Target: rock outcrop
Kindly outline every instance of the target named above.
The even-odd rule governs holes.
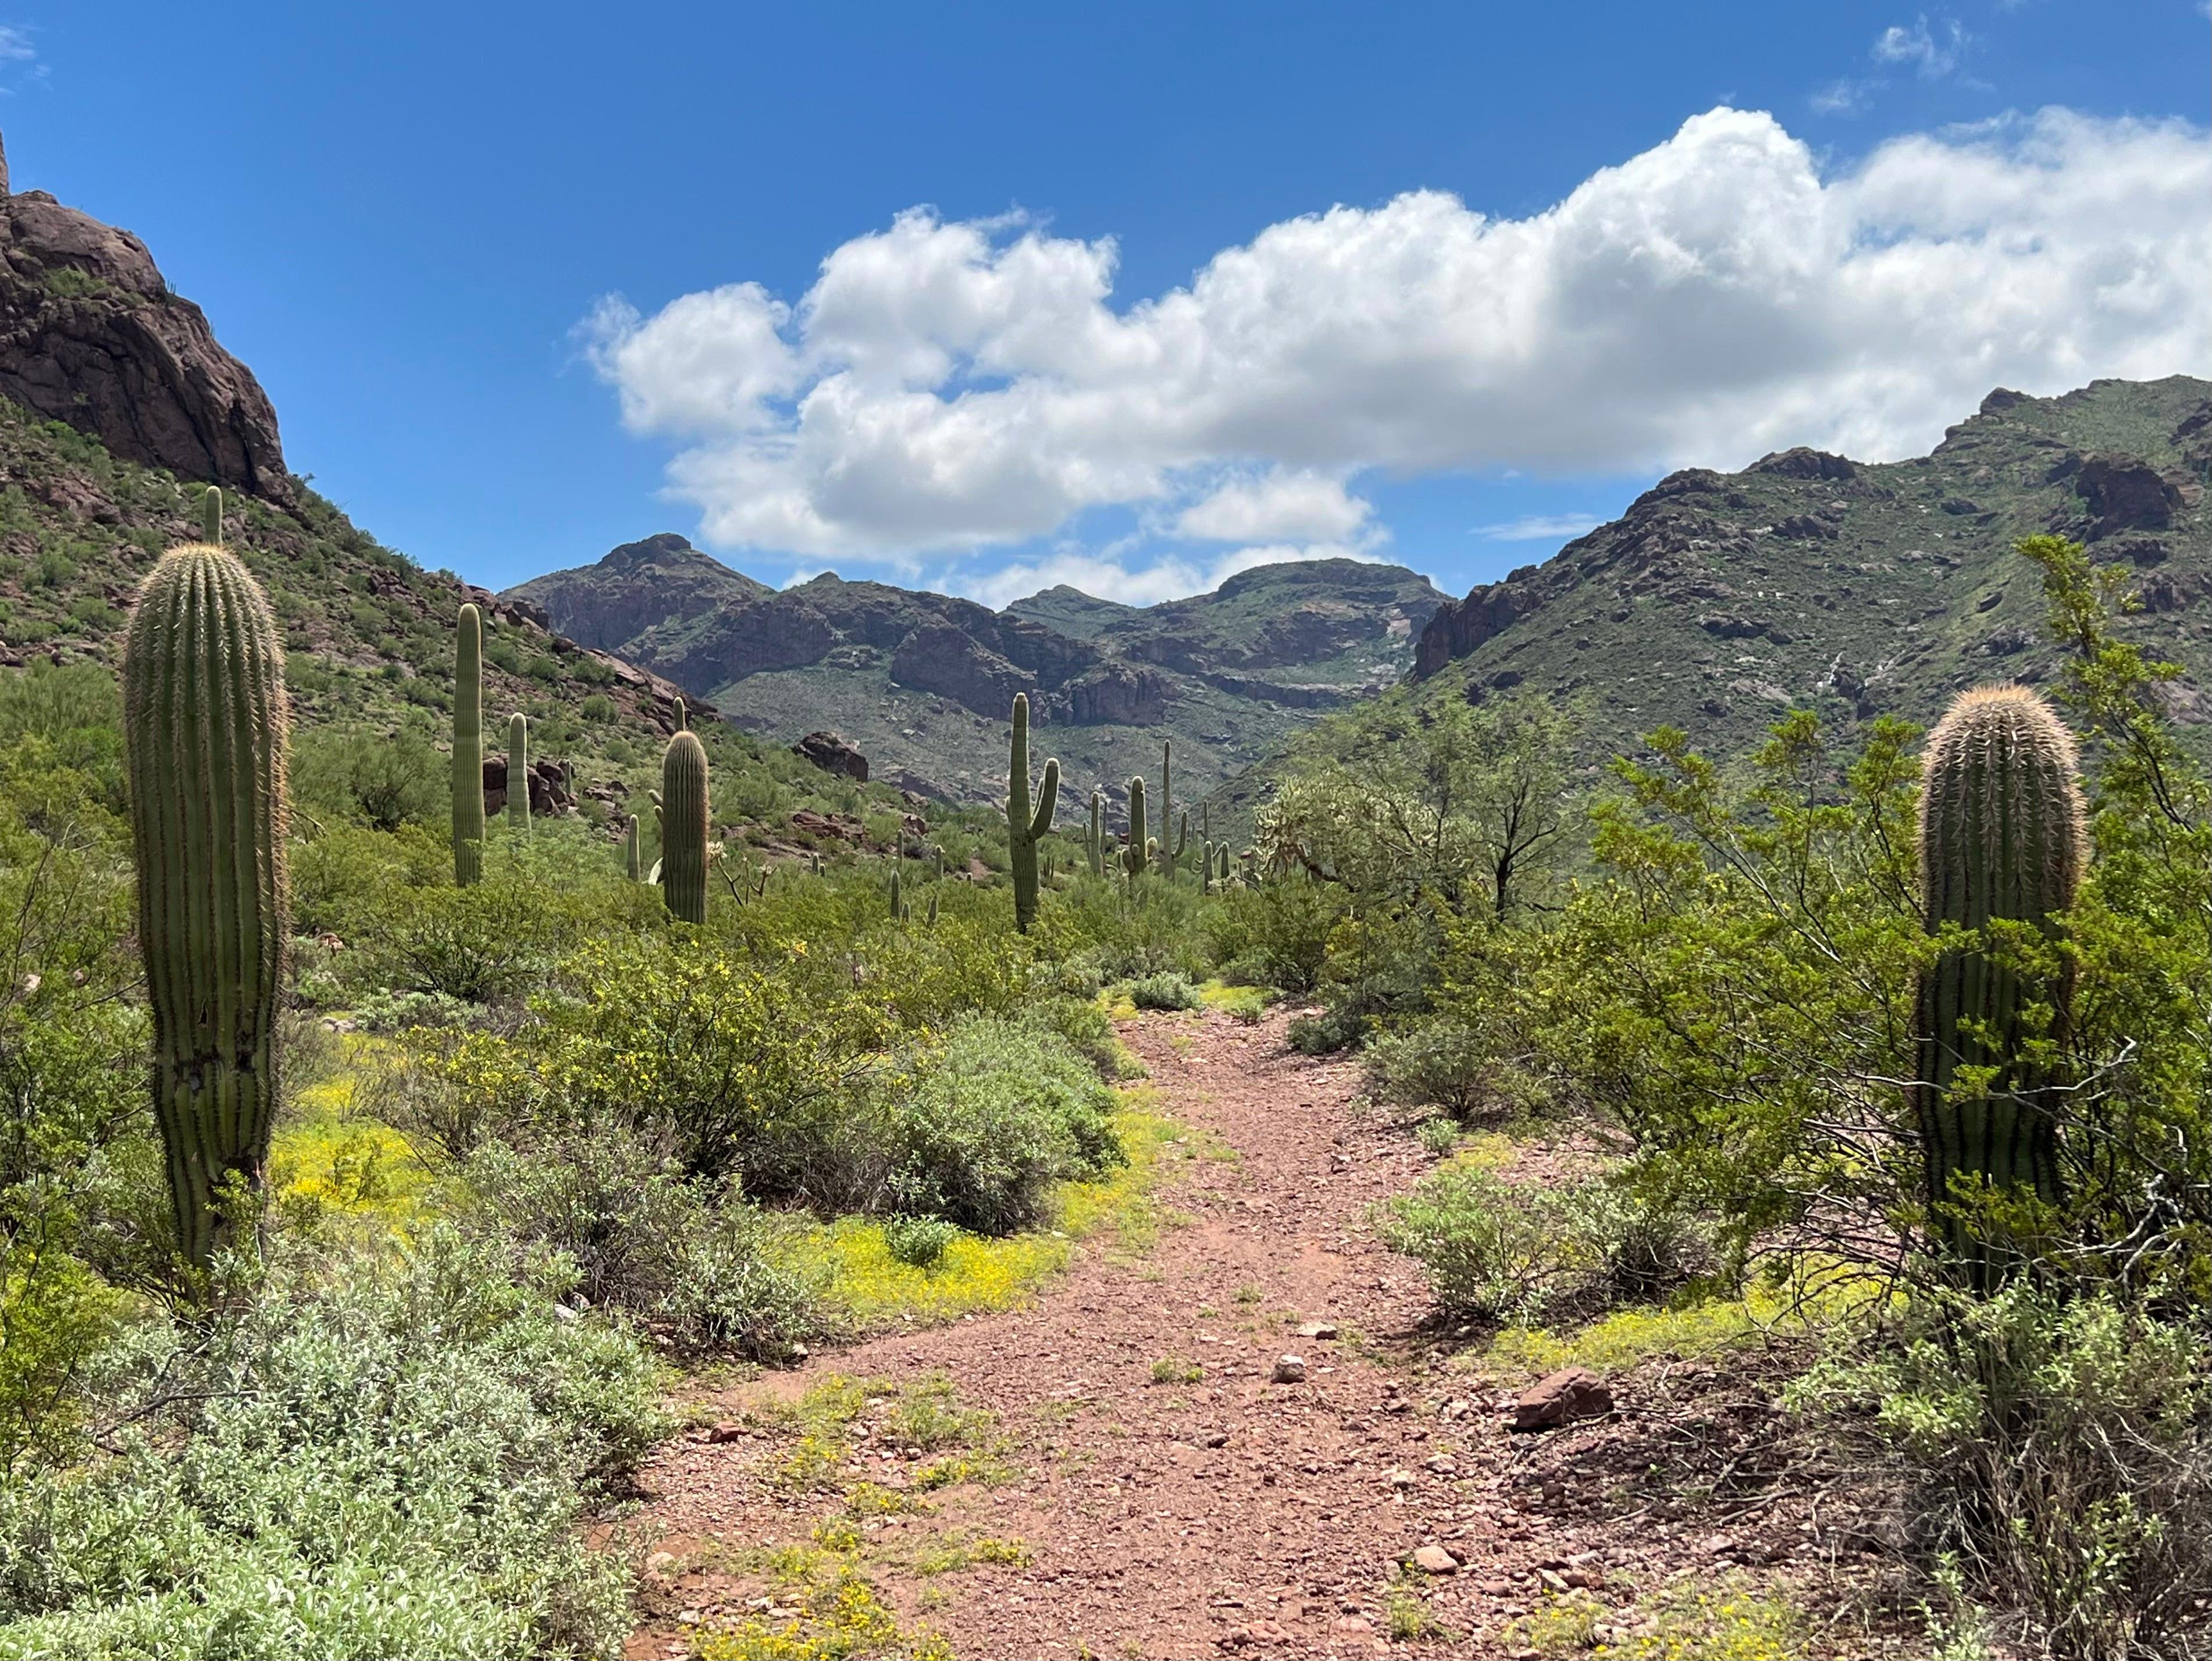
[[[4,159],[0,157],[0,393],[44,417],[65,422],[95,438],[117,458],[265,496],[284,497],[289,488],[274,409],[252,372],[220,346],[199,307],[171,292],[143,241],[36,191],[7,194]]]
[[[868,757],[856,746],[836,732],[819,730],[809,733],[791,746],[793,752],[821,770],[864,784],[870,779]]]

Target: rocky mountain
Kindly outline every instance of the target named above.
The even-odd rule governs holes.
[[[112,660],[132,589],[165,547],[200,536],[205,488],[224,490],[226,538],[261,579],[287,636],[288,681],[300,723],[383,733],[409,726],[437,740],[450,700],[454,612],[470,597],[488,607],[487,707],[529,712],[539,721],[548,753],[590,757],[672,725],[676,687],[617,658],[550,633],[540,617],[387,550],[286,470],[276,414],[252,371],[221,347],[198,307],[173,293],[142,241],[35,190],[11,194],[0,153],[0,669],[32,659]]]
[[[1616,750],[1662,723],[1687,728],[1711,753],[1737,754],[1786,709],[1810,705],[1844,724],[1887,712],[1928,723],[1954,690],[1981,681],[2047,679],[2057,665],[2044,635],[2038,573],[2012,551],[2021,537],[2052,531],[2086,542],[2094,558],[2134,570],[2144,606],[2132,632],[2188,671],[2177,695],[2193,713],[2212,674],[2212,518],[2203,504],[2212,474],[2212,383],[2177,375],[2150,383],[2104,380],[2056,399],[1995,390],[1927,456],[1876,465],[1801,448],[1771,455],[1731,475],[1697,468],[1669,475],[1614,521],[1436,611],[1418,642],[1415,677],[1474,698],[1522,684],[1591,701],[1597,740]]]
[[[1260,568],[1235,575],[1210,594],[1139,609],[1055,587],[997,611],[967,599],[826,575],[782,591],[769,590],[666,532],[617,548],[595,564],[541,576],[502,595],[578,642],[618,654],[714,701],[741,727],[787,741],[818,728],[835,728],[869,756],[873,776],[944,800],[983,802],[1003,799],[1007,713],[1015,693],[1029,694],[1044,749],[1060,756],[1068,808],[1078,810],[1095,783],[1115,799],[1130,773],[1157,769],[1162,738],[1176,739],[1183,794],[1194,800],[1277,749],[1322,711],[1399,679],[1412,666],[1415,640],[1444,597],[1425,580],[1401,568],[1336,559]]]

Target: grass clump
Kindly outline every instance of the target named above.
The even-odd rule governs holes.
[[[1175,1385],[1196,1384],[1205,1378],[1205,1368],[1194,1361],[1177,1357],[1164,1357],[1154,1360],[1151,1367],[1151,1380],[1154,1385]]]

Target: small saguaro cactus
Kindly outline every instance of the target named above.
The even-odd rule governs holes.
[[[1089,800],[1089,818],[1085,844],[1086,857],[1090,870],[1094,877],[1103,877],[1106,849],[1103,816],[1103,794],[1094,787]]]
[[[220,487],[210,486],[203,496],[203,507],[204,541],[207,545],[222,547],[223,544],[222,531],[222,497]]]
[[[934,928],[938,922],[939,915],[939,891],[933,887],[928,897],[926,915],[926,922],[928,927]]]
[[[906,905],[903,897],[902,875],[899,869],[895,866],[890,876],[889,886],[889,911],[893,921],[905,921]]]
[[[1930,734],[1924,755],[1920,834],[1925,923],[1931,934],[1947,923],[1977,931],[2000,919],[2029,922],[2048,934],[2075,899],[2087,855],[2073,737],[2040,696],[2010,684],[1961,694]],[[2056,987],[2024,984],[2017,970],[1994,958],[1985,940],[1947,951],[1921,977],[1917,1002],[1917,1056],[1912,1093],[1922,1130],[1929,1206],[1951,1245],[1976,1258],[1975,1275],[1984,1276],[1989,1259],[1966,1242],[1964,1223],[1950,1203],[1955,1178],[1979,1179],[1995,1189],[2029,1190],[2048,1201],[2060,1197],[2057,1129],[2047,1072],[2028,1056],[2029,1041],[2045,1035],[2063,1042],[2070,1019],[2071,970],[2063,970]],[[1986,1090],[1954,1092],[1961,1067],[1996,1068]],[[2049,1008],[2048,1025],[2030,1013],[2037,1005]]]
[[[708,771],[707,753],[696,735],[687,729],[674,733],[665,750],[663,764],[660,879],[665,906],[671,915],[684,922],[703,925],[708,912]]]
[[[1164,740],[1160,773],[1161,792],[1158,807],[1158,832],[1155,842],[1164,875],[1171,879],[1175,876],[1182,849],[1181,845],[1170,843],[1174,810],[1171,784],[1171,740]]]
[[[456,883],[462,886],[481,880],[485,828],[483,789],[482,687],[482,625],[479,607],[470,602],[460,606],[456,628],[456,669],[453,705],[452,777],[452,824]]]
[[[676,730],[680,731],[689,730],[688,709],[684,699],[679,697],[673,700],[673,719]]]
[[[1129,830],[1126,855],[1127,869],[1132,877],[1146,874],[1147,866],[1147,846],[1146,788],[1142,776],[1132,776],[1128,784]]]
[[[288,718],[281,637],[260,587],[239,560],[216,545],[185,545],[165,554],[142,585],[124,646],[124,721],[138,889],[138,931],[154,1033],[153,1096],[181,1252],[192,1265],[206,1266],[226,1231],[216,1211],[218,1188],[234,1174],[258,1183],[266,1160],[278,1092],[276,1021],[288,938],[286,745]]]
[[[512,714],[508,725],[508,749],[507,765],[506,812],[510,829],[525,833],[530,828],[529,769],[526,716],[520,711]]]
[[[636,814],[628,816],[625,840],[625,869],[628,880],[634,882],[641,881],[643,876],[641,853],[640,821]]]
[[[1214,853],[1213,847],[1210,841],[1201,840],[1201,891],[1211,892],[1214,884]]]
[[[1037,839],[1050,831],[1056,806],[1060,769],[1057,757],[1047,759],[1034,810],[1031,806],[1029,763],[1030,709],[1026,694],[1016,694],[1012,704],[1009,782],[1006,811],[1009,828],[1009,847],[1017,929],[1026,934],[1036,915],[1038,886]]]

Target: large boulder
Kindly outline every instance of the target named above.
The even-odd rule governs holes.
[[[791,746],[792,752],[825,771],[865,783],[869,780],[869,763],[864,752],[841,734],[831,731],[811,732]]]
[[[255,494],[283,497],[289,486],[273,406],[251,371],[217,344],[200,308],[172,293],[140,239],[60,204],[45,191],[8,193],[4,153],[0,151],[0,393],[45,418],[63,421],[97,439],[115,457]]]

